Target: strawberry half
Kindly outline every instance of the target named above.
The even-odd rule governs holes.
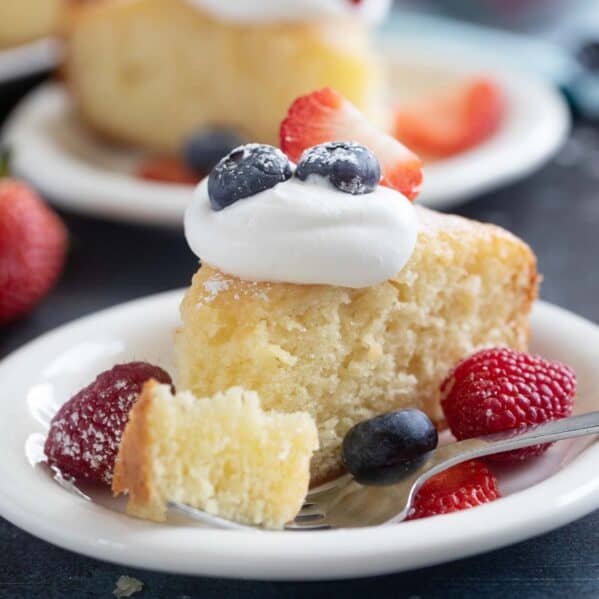
[[[297,162],[304,150],[321,143],[332,141],[355,141],[367,146],[376,156],[380,164],[382,173],[381,184],[394,188],[411,200],[415,199],[420,190],[423,177],[421,161],[417,156],[392,137],[373,126],[357,108],[336,91],[327,87],[298,98],[294,101],[281,125],[280,134],[280,147],[292,161]]]
[[[494,133],[501,123],[505,112],[505,103],[501,90],[497,84],[485,78],[474,78],[461,83],[458,87],[447,89],[413,105],[402,107],[396,112],[393,132],[397,139],[418,153],[433,158],[441,158],[450,156],[466,150],[482,142]]]

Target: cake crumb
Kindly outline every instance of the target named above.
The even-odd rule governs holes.
[[[113,591],[113,595],[118,598],[122,598],[129,597],[136,593],[141,592],[143,588],[143,583],[139,580],[135,578],[127,576],[120,576],[117,581],[115,590]]]

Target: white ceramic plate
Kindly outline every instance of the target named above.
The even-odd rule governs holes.
[[[192,195],[191,187],[142,181],[131,176],[141,159],[139,153],[103,144],[80,123],[63,88],[55,84],[41,87],[24,100],[9,120],[3,138],[15,149],[14,168],[17,174],[31,181],[48,197],[63,209],[132,222],[180,226],[184,210]],[[484,73],[498,80],[506,94],[509,110],[500,131],[489,140],[470,151],[427,167],[421,202],[434,208],[446,208],[521,177],[536,169],[554,153],[564,139],[569,128],[569,113],[560,95],[548,83],[503,68],[489,60],[474,60],[472,50],[446,52],[432,45],[411,40],[401,43],[394,41],[383,45],[383,52],[393,69],[393,99],[409,96],[431,86],[440,80],[472,73]]]
[[[27,76],[53,68],[58,64],[61,52],[59,43],[55,40],[48,38],[11,48],[0,50],[0,84]]]
[[[130,359],[146,359],[172,371],[171,334],[178,321],[179,290],[135,301],[82,319],[43,336],[0,363],[0,516],[50,542],[90,556],[128,565],[179,573],[225,577],[273,579],[327,579],[381,574],[424,566],[489,550],[556,528],[599,507],[598,445],[587,439],[557,443],[543,458],[498,475],[503,498],[485,506],[459,513],[385,527],[303,533],[205,529],[195,522],[178,519],[162,525],[123,516],[121,502],[115,502],[107,494],[96,494],[94,503],[82,499],[56,485],[43,466],[32,467],[45,426],[56,407],[105,368]],[[568,361],[577,371],[580,385],[577,412],[599,409],[599,327],[572,314],[547,304],[537,304],[532,321],[534,350],[548,357]]]

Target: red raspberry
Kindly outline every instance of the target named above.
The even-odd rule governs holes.
[[[481,460],[472,460],[453,467],[437,475],[425,483],[416,496],[408,518],[410,520],[449,513],[478,506],[496,499],[500,497],[496,479]]]
[[[122,434],[128,420],[129,412],[136,400],[144,383],[151,378],[161,383],[172,385],[171,377],[161,368],[142,362],[132,362],[115,366],[111,369],[100,374],[93,383],[80,391],[62,406],[52,420],[44,450],[50,466],[58,468],[62,474],[78,480],[87,480],[111,484],[113,469]]]
[[[558,362],[550,362],[539,357],[505,348],[496,348],[479,351],[457,365],[441,385],[442,400],[441,404],[449,427],[458,440],[514,429],[522,429],[528,426],[566,417],[571,414],[576,390],[576,376],[571,368]],[[510,462],[541,454],[549,445],[545,444],[492,456],[494,460]]]

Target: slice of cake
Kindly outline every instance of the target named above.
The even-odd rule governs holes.
[[[158,521],[165,520],[168,501],[180,502],[235,521],[272,528],[282,528],[285,523],[293,519],[301,507],[308,489],[311,456],[318,444],[316,427],[311,417],[304,413],[279,413],[262,411],[258,394],[235,387],[206,399],[198,399],[186,391],[173,396],[169,386],[150,381],[146,385],[130,413],[129,421],[123,434],[115,467],[112,486],[114,494],[129,493],[127,512],[131,515]]]
[[[331,84],[374,118],[380,119],[380,68],[371,48],[368,22],[351,17],[352,12],[361,11],[361,4],[343,0],[324,3],[339,7],[339,16],[311,18],[310,10],[319,7],[313,2],[304,10],[295,0],[284,3],[286,10],[272,2],[255,10],[264,18],[273,10],[272,18],[252,20],[244,13],[251,4],[225,0],[221,3],[179,0],[103,0],[81,9],[70,25],[65,72],[69,88],[83,119],[94,129],[111,139],[162,152],[178,152],[189,135],[204,125],[228,126],[256,141],[275,143],[280,122],[293,98],[309,90]],[[386,5],[385,0],[367,0],[369,4]],[[285,21],[284,14],[290,11],[296,16]]]
[[[206,265],[197,272],[181,306],[183,325],[176,335],[176,355],[180,386],[204,397],[237,384],[259,392],[264,408],[286,412],[307,411],[317,420],[321,446],[312,461],[312,484],[320,483],[342,472],[339,449],[344,434],[357,422],[384,412],[404,407],[417,407],[425,410],[438,423],[442,418],[439,386],[446,374],[461,359],[484,346],[507,346],[524,351],[529,337],[528,317],[538,284],[535,256],[526,244],[500,228],[416,207],[419,229],[415,250],[400,273],[386,282],[360,289],[334,286],[244,281]]]
[[[14,46],[35,40],[56,33],[62,13],[68,0],[1,0],[0,5],[0,48]]]

